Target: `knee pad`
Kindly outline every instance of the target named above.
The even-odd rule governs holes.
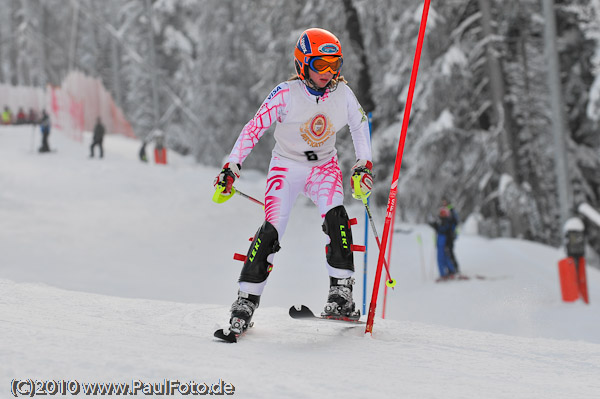
[[[348,216],[344,206],[341,205],[328,211],[323,222],[323,230],[330,238],[330,243],[326,246],[327,254],[327,261],[329,265],[335,268],[354,271],[352,244],[352,235]]]
[[[248,252],[240,275],[239,282],[261,283],[266,280],[272,268],[272,264],[267,261],[267,257],[280,249],[278,238],[278,233],[275,227],[270,222],[265,221],[256,234]]]

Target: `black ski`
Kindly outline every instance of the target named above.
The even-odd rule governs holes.
[[[226,342],[231,343],[236,343],[238,339],[238,335],[237,335],[229,330],[221,329],[219,329],[214,332],[214,337],[218,338]]]
[[[443,282],[454,281],[467,280],[471,279],[471,277],[466,275],[460,274],[455,274],[453,275],[449,275],[436,279],[436,283]]]
[[[477,275],[468,275],[461,274],[448,277],[441,277],[435,280],[436,283],[454,281],[469,280],[473,279],[480,280],[498,280],[511,278],[508,276],[498,276],[492,277],[481,275],[475,274]]]
[[[366,322],[342,316],[338,317],[328,316],[329,317],[321,316],[316,316],[307,306],[303,305],[296,305],[289,308],[289,314],[292,318],[297,319],[304,319],[326,321],[330,321],[341,322],[346,324],[350,324],[359,325],[364,324]]]
[[[218,338],[226,342],[232,343],[236,343],[247,331],[248,329],[244,330],[241,334],[237,334],[228,329],[219,329],[214,332],[214,337]],[[249,328],[253,327],[254,323],[255,322],[250,322],[249,326],[247,327]]]

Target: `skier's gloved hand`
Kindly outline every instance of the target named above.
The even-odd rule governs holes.
[[[240,177],[240,173],[241,165],[230,162],[227,162],[223,167],[220,173],[216,177],[213,184],[216,189],[219,186],[223,187],[222,195],[226,195],[231,194],[232,187],[235,180]]]
[[[358,199],[367,198],[370,196],[373,185],[372,166],[373,168],[372,162],[367,160],[360,160],[360,158],[352,168],[352,182],[351,180],[352,194],[353,198]],[[360,186],[360,193],[355,192],[355,179],[358,179]]]

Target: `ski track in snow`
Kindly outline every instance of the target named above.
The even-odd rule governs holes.
[[[287,315],[288,307],[302,302],[318,312],[325,301],[328,283],[324,263],[324,239],[317,210],[301,198],[297,203],[252,328],[236,345],[220,342],[211,336],[215,329],[226,326],[241,263],[232,260],[233,252],[246,253],[250,238],[263,220],[260,208],[239,196],[222,205],[212,204],[212,180],[217,171],[169,153],[169,166],[142,164],[137,159],[138,142],[109,135],[105,142],[106,159],[88,159],[89,133],[80,144],[53,130],[49,140],[56,153],[40,155],[31,150],[39,144],[39,132],[27,127],[0,127],[0,321],[0,398],[9,398],[12,378],[65,379],[92,382],[162,381],[166,379],[212,383],[222,379],[236,386],[234,398],[365,398],[597,398],[600,391],[600,318],[594,295],[600,286],[599,270],[587,268],[591,304],[561,302],[556,262],[562,255],[557,249],[525,241],[464,236],[457,241],[457,254],[463,273],[498,278],[434,284],[436,270],[431,229],[414,225],[410,234],[395,234],[391,270],[399,285],[388,293],[385,321],[377,316],[373,335],[364,335],[364,326],[294,320]],[[265,180],[261,173],[244,170],[238,185],[247,194],[260,196]],[[360,204],[347,204],[351,217],[359,217],[360,225],[352,227],[357,245],[363,242],[364,220]],[[357,266],[356,303],[362,305],[362,253],[355,257]],[[370,235],[368,290],[370,294],[377,255]],[[381,228],[383,210],[375,210],[376,225]],[[383,286],[378,305],[378,316],[383,306]],[[416,236],[423,236],[423,258]]]

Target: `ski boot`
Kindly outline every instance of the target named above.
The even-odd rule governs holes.
[[[232,304],[231,309],[230,327],[229,330],[237,335],[240,335],[246,331],[251,325],[251,320],[255,309],[259,306],[260,296],[249,294],[238,290],[238,299]]]
[[[330,287],[327,302],[321,315],[322,317],[336,319],[345,319],[358,320],[360,317],[360,311],[355,309],[355,304],[352,297],[352,286],[355,281],[352,277],[343,279],[339,279],[334,277],[330,277]]]

